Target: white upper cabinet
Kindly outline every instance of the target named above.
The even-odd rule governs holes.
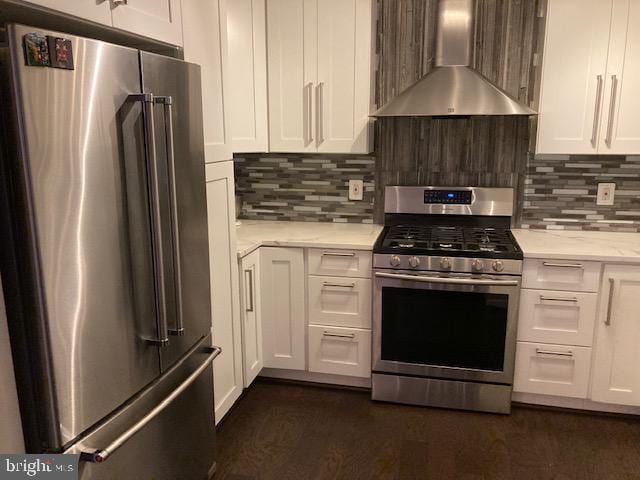
[[[182,25],[180,0],[127,0],[116,5],[113,1],[112,19],[114,27],[176,45],[182,45]],[[84,3],[79,1],[76,3]]]
[[[266,48],[266,19],[265,0],[233,0],[227,4],[227,32],[229,56],[229,76],[230,80],[229,89],[232,143],[234,152],[265,152],[269,151],[268,140],[267,79]]]
[[[136,34],[171,44],[182,46],[181,0],[176,0],[39,0],[29,0],[29,2],[95,22],[114,27]],[[195,0],[184,0],[185,4]]]
[[[372,103],[370,86],[372,82],[371,57],[372,47],[371,0],[319,0],[317,6],[317,78],[315,86],[317,115],[316,119],[316,144],[319,152],[356,153],[367,153],[371,150],[369,142],[369,130],[371,121],[368,117]]]
[[[371,151],[371,123],[368,117],[371,107],[372,9],[371,0],[267,0],[268,80],[270,148],[273,152],[308,152],[367,153]]]
[[[536,154],[631,154],[640,152],[640,0],[549,0],[548,6],[542,77],[537,146]]]
[[[597,153],[607,61],[607,54],[612,6],[612,0],[549,0],[548,5],[539,114],[537,153],[548,154]]]
[[[600,136],[599,153],[622,154],[635,154],[640,153],[640,0],[614,0],[613,14],[611,24],[611,32],[605,89],[605,101],[603,105],[602,127]]]
[[[111,1],[98,2],[92,1],[66,0],[28,0],[28,3],[35,4],[82,18],[91,21],[103,24],[112,27]]]
[[[315,113],[314,86],[316,79],[316,35],[315,12],[316,0],[268,0],[267,4],[269,117],[270,149],[275,152],[313,152],[317,151],[314,141],[314,129],[315,123],[313,119]]]
[[[229,96],[226,88],[229,84],[228,78],[228,56],[227,43],[226,0],[213,0],[205,2],[198,0],[182,0],[182,13],[184,29],[183,35],[185,60],[201,65],[205,159],[206,163],[229,160],[233,158],[231,142],[229,114],[225,106],[229,105]]]
[[[640,298],[640,266],[618,265],[607,265],[605,268],[601,293],[600,312],[596,336],[596,345],[595,358],[593,363],[592,400],[608,403],[640,406],[640,324],[640,311],[638,307],[638,298]]]

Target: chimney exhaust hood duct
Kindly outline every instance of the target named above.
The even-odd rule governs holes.
[[[504,115],[536,115],[535,111],[511,96],[480,73],[470,67],[473,50],[474,0],[439,0],[437,30],[435,67],[426,75],[374,113],[372,117],[469,116]]]

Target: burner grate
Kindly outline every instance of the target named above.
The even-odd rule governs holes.
[[[397,225],[390,228],[383,241],[383,248],[390,248],[403,253],[411,253],[410,249],[429,250],[483,252],[493,252],[497,253],[512,252],[516,250],[512,239],[509,230],[504,229],[446,226],[412,225]]]

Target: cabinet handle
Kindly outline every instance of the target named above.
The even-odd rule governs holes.
[[[250,268],[244,271],[245,277],[245,286],[248,284],[248,288],[245,288],[245,292],[248,292],[248,299],[245,293],[245,302],[247,306],[245,309],[246,312],[254,312],[254,297],[253,276],[253,272]],[[247,281],[247,275],[248,277],[248,282]]]
[[[540,301],[553,301],[568,302],[577,303],[578,299],[574,297],[570,298],[549,297],[548,296],[540,295]]]
[[[329,252],[323,252],[322,255],[323,256],[345,257],[354,257],[357,255],[354,253],[347,253]]]
[[[305,102],[307,111],[306,112],[306,121],[305,144],[308,145],[313,141],[312,114],[313,88],[313,83],[309,82],[304,89]]]
[[[607,131],[607,135],[605,141],[606,145],[610,148],[611,146],[613,130],[613,123],[615,110],[615,106],[617,93],[617,76],[612,74],[611,79],[611,98],[610,103],[608,124]]]
[[[606,327],[611,325],[611,318],[613,306],[613,301],[615,286],[615,279],[611,278],[609,278],[610,289],[609,294],[608,301],[607,314],[605,322]]]
[[[544,350],[540,349],[536,349],[536,355],[550,355],[568,357],[573,357],[573,352],[571,351],[563,352]]]
[[[597,79],[596,104],[595,104],[592,131],[591,143],[594,148],[596,147],[597,136],[598,126],[598,122],[600,115],[601,105],[601,101],[603,86],[603,76],[598,74]]]
[[[317,144],[319,145],[324,142],[323,133],[323,121],[324,113],[323,115],[324,97],[324,82],[320,82],[316,89],[316,118],[317,140]]]
[[[355,334],[341,334],[324,331],[323,334],[324,337],[345,338],[346,339],[353,339],[355,338]]]
[[[581,264],[567,264],[561,263],[543,262],[543,266],[550,267],[554,267],[575,268],[579,268],[581,269],[585,267]]]
[[[333,283],[327,282],[323,282],[323,288],[326,287],[346,288],[349,289],[355,288],[355,283],[343,284]]]

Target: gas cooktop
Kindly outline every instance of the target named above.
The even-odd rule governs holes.
[[[401,255],[471,256],[472,257],[522,259],[522,253],[509,229],[496,228],[473,227],[458,225],[428,225],[428,218],[424,217],[425,224],[402,224],[389,226],[384,229],[374,248],[374,252]]]

